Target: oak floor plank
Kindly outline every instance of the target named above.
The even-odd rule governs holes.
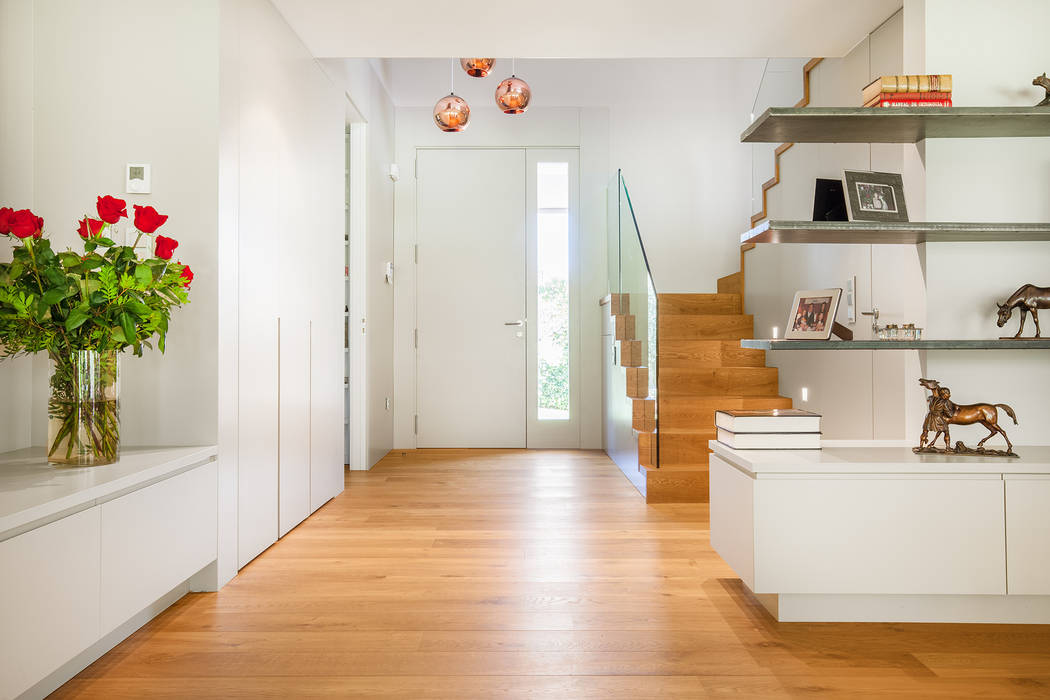
[[[646,505],[604,453],[583,451],[421,450],[392,453],[369,473],[348,473],[346,491],[249,565],[220,593],[188,595],[57,691],[56,698],[601,698],[605,700],[663,698],[880,698],[1050,698],[1050,626],[775,623],[709,545],[708,504]]]

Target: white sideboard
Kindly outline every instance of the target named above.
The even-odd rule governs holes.
[[[779,621],[850,621],[1050,623],[1050,447],[1017,448],[1021,459],[992,457],[968,458],[913,454],[910,448],[857,444],[814,450],[734,450],[714,441],[710,442],[711,545]]]
[[[42,450],[26,450],[0,455],[0,623],[0,698],[43,697],[187,592],[192,577],[215,562],[217,546],[217,476],[215,447],[126,448],[117,464],[87,468],[58,468],[45,464]]]

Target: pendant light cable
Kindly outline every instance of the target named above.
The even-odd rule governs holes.
[[[515,77],[516,73],[516,58],[512,57],[512,77]]]
[[[453,56],[450,60],[450,94],[454,94],[454,88],[455,66],[455,59]]]

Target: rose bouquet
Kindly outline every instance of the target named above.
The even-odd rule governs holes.
[[[194,276],[189,266],[171,260],[179,242],[161,235],[156,236],[153,256],[141,260],[135,250],[143,234],[154,234],[168,219],[150,206],[134,206],[134,227],[140,232],[133,246],[118,245],[105,235],[110,227],[128,216],[125,201],[109,196],[98,197],[96,218],[84,216],[76,230],[83,240],[84,254],[68,251],[56,252],[43,234],[43,220],[27,209],[0,208],[0,234],[17,239],[11,263],[0,263],[0,358],[47,351],[52,363],[48,450],[48,461],[66,464],[107,464],[116,460],[119,450],[118,379],[118,354],[129,347],[139,356],[154,345],[163,352],[172,308],[188,303],[188,290]]]

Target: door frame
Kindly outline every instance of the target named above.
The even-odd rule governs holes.
[[[346,168],[349,182],[347,190],[347,233],[349,245],[350,300],[347,330],[349,334],[349,354],[349,415],[343,417],[349,426],[349,470],[368,470],[367,353],[365,335],[367,328],[367,172],[368,168],[367,137],[367,123],[348,97],[348,147]]]
[[[529,326],[527,337],[526,420],[526,446],[531,449],[554,448],[578,449],[581,444],[581,358],[580,253],[580,148],[526,148],[526,246],[527,254],[526,277],[526,297]],[[538,420],[538,315],[537,311],[538,255],[537,165],[541,162],[565,162],[569,164],[568,192],[569,318],[569,403],[570,419],[565,421]]]

